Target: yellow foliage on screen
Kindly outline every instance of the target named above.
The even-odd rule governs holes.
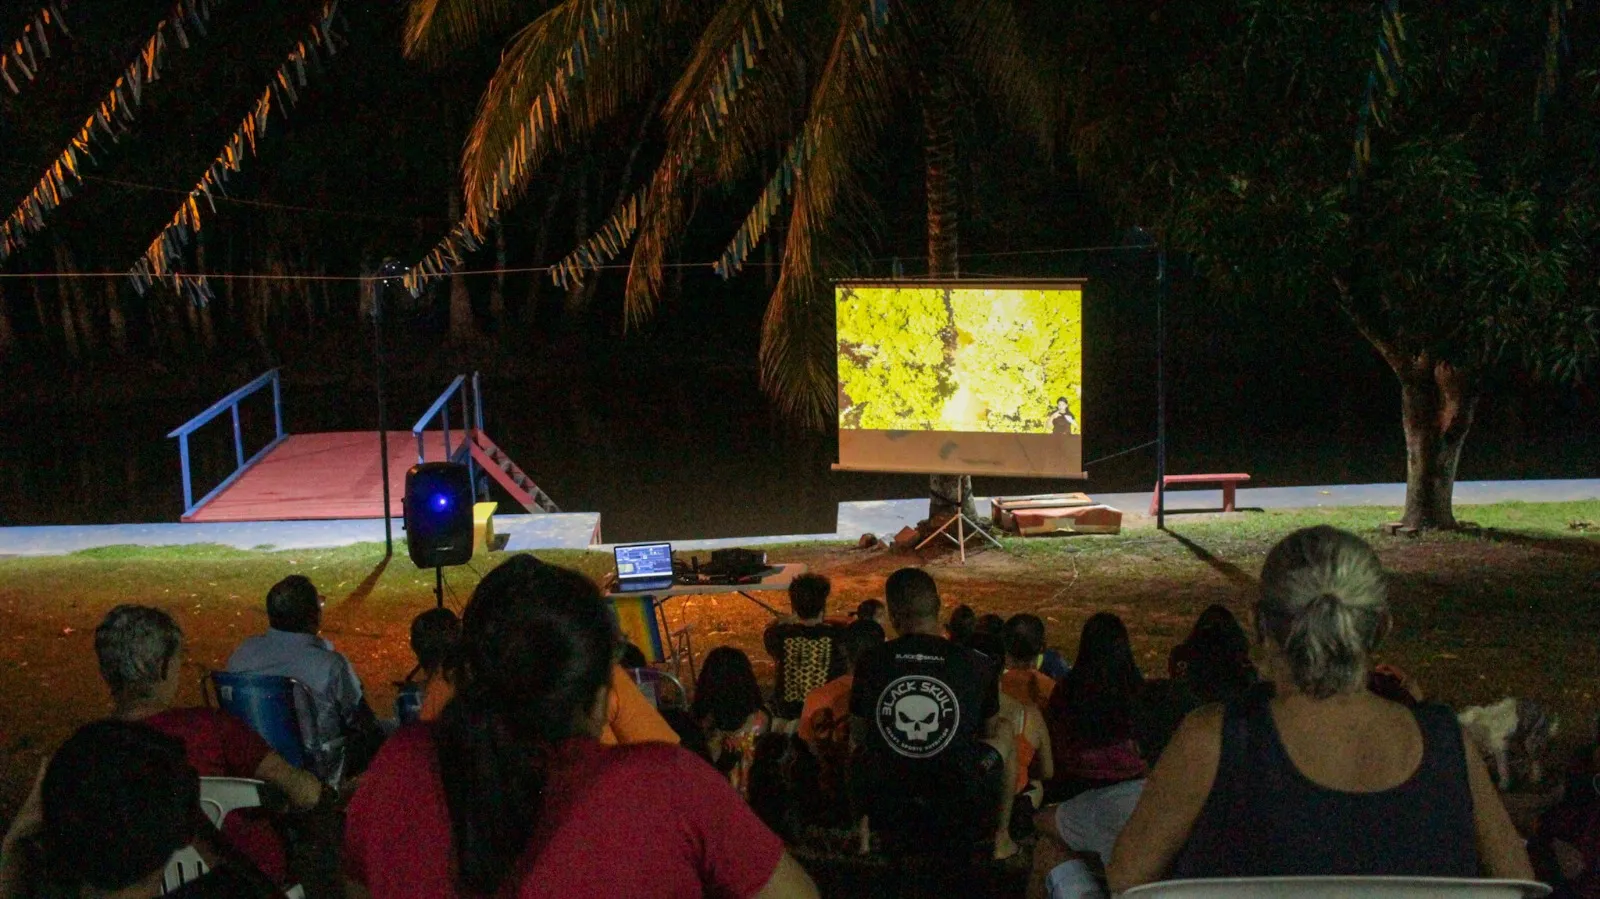
[[[850,429],[1017,433],[1078,433],[1082,412],[1082,288],[846,286],[836,289],[840,427]],[[1066,400],[1064,415],[1058,401]]]

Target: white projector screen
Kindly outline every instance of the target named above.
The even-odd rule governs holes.
[[[839,470],[1068,478],[1082,478],[1082,281],[974,281],[847,282],[836,285],[839,431]]]

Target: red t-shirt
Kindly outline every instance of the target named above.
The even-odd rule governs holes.
[[[269,745],[247,725],[235,717],[216,709],[196,707],[166,710],[143,719],[141,723],[183,742],[188,763],[203,777],[212,776],[254,778],[262,761],[271,751]],[[273,881],[283,883],[287,872],[286,849],[265,811],[247,809],[233,812],[224,821],[223,834]]]
[[[784,848],[781,840],[760,822],[723,777],[697,756],[671,744],[647,743],[607,748],[588,738],[562,743],[547,789],[539,826],[503,895],[526,899],[627,896],[697,899],[702,896],[749,897],[761,891],[775,870]],[[347,812],[344,856],[347,874],[384,899],[449,899],[458,895],[451,824],[429,723],[403,728],[388,740],[364,776]]]

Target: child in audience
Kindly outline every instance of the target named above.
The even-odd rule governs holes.
[[[949,640],[963,647],[968,646],[976,630],[977,622],[977,615],[971,607],[965,604],[960,604],[953,609],[945,625],[945,631]]]
[[[597,738],[608,719],[608,694],[614,668],[613,633],[604,601],[593,583],[581,574],[518,556],[485,575],[463,613],[459,691],[438,722],[401,730],[387,742],[366,775],[348,810],[344,857],[353,897],[424,899],[489,896],[541,899],[580,896],[715,896],[812,899],[816,888],[774,835],[707,764],[675,745],[650,743],[603,749]]]
[[[1006,669],[1002,676],[1001,691],[1019,702],[1031,704],[1041,711],[1047,707],[1049,699],[1056,686],[1056,681],[1038,670],[1037,663],[1044,650],[1045,629],[1043,621],[1036,615],[1024,613],[1013,616],[1005,622],[1002,635],[1004,643]]]
[[[841,626],[824,620],[827,599],[831,591],[831,584],[827,578],[817,574],[803,574],[794,578],[788,590],[792,616],[775,622],[767,628],[763,636],[764,646],[776,665],[772,709],[778,718],[792,719],[798,716],[807,693],[825,683],[835,672],[835,645]]]
[[[460,621],[453,611],[443,608],[434,608],[414,616],[410,626],[410,646],[418,662],[405,679],[406,684],[420,683],[423,697],[422,705],[426,705],[429,686],[437,681],[441,683],[449,679],[460,631]]]
[[[865,651],[886,641],[884,629],[871,619],[859,619],[843,630],[838,646],[847,671],[808,694],[801,713],[796,734],[820,757],[827,757],[830,747],[842,744],[848,748],[849,736],[849,702],[856,659]]]
[[[1238,697],[1259,681],[1259,675],[1250,658],[1250,641],[1237,619],[1224,605],[1213,604],[1201,613],[1187,638],[1169,654],[1168,671],[1173,681],[1182,683],[1200,703],[1226,702]]]
[[[868,599],[861,602],[853,614],[855,620],[860,621],[864,620],[873,622],[885,629],[888,623],[885,604],[880,599]]]
[[[718,647],[710,652],[703,662],[697,682],[692,712],[705,735],[711,761],[742,796],[749,797],[751,768],[756,758],[756,745],[759,739],[770,731],[772,720],[766,709],[750,660],[744,652],[732,647]]]
[[[1005,621],[999,614],[987,613],[978,617],[975,623],[975,633],[989,635],[1003,640],[1004,625]]]
[[[1092,616],[1084,625],[1073,669],[1052,693],[1045,714],[1050,730],[1055,766],[1055,778],[1047,787],[1047,797],[1052,801],[1064,800],[1086,789],[1142,778],[1147,769],[1134,739],[1135,706],[1143,687],[1143,679],[1134,661],[1126,627],[1115,614],[1104,612]]]

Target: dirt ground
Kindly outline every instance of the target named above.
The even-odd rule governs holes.
[[[177,616],[187,635],[193,683],[185,700],[198,703],[204,669],[221,667],[238,640],[265,628],[263,593],[280,576],[297,570],[312,575],[328,598],[324,632],[355,664],[380,715],[392,710],[394,687],[413,663],[405,638],[410,618],[432,604],[432,580],[400,557],[380,569],[370,548],[320,553],[217,553],[196,555],[151,551],[89,553],[56,561],[0,560],[0,785],[0,818],[9,819],[43,756],[77,726],[110,708],[93,660],[93,627],[112,604],[133,601],[163,606]],[[1367,530],[1395,577],[1391,597],[1398,627],[1380,657],[1409,671],[1434,699],[1459,707],[1513,695],[1545,701],[1561,718],[1558,752],[1592,738],[1600,681],[1600,541],[1576,532],[1571,537],[1501,531],[1485,537],[1384,538]],[[1247,622],[1255,574],[1271,541],[1301,521],[1262,518],[1246,532],[1197,521],[1165,533],[1149,530],[1099,542],[1072,540],[1008,541],[1006,550],[977,552],[962,566],[952,554],[929,559],[883,551],[819,545],[768,548],[772,560],[800,562],[834,580],[830,614],[847,614],[860,600],[880,595],[884,577],[905,564],[924,564],[938,580],[947,608],[966,602],[980,613],[1034,612],[1047,622],[1049,643],[1072,657],[1082,623],[1096,611],[1113,610],[1127,622],[1146,675],[1164,677],[1166,655],[1206,605],[1222,602]],[[770,613],[736,594],[673,599],[670,621],[690,625],[696,657],[724,644],[749,652],[759,674],[770,678],[771,665],[760,645]],[[484,563],[452,573],[451,604],[460,607]],[[608,553],[548,554],[596,574],[610,566]],[[767,601],[782,607],[782,594],[765,594]]]

